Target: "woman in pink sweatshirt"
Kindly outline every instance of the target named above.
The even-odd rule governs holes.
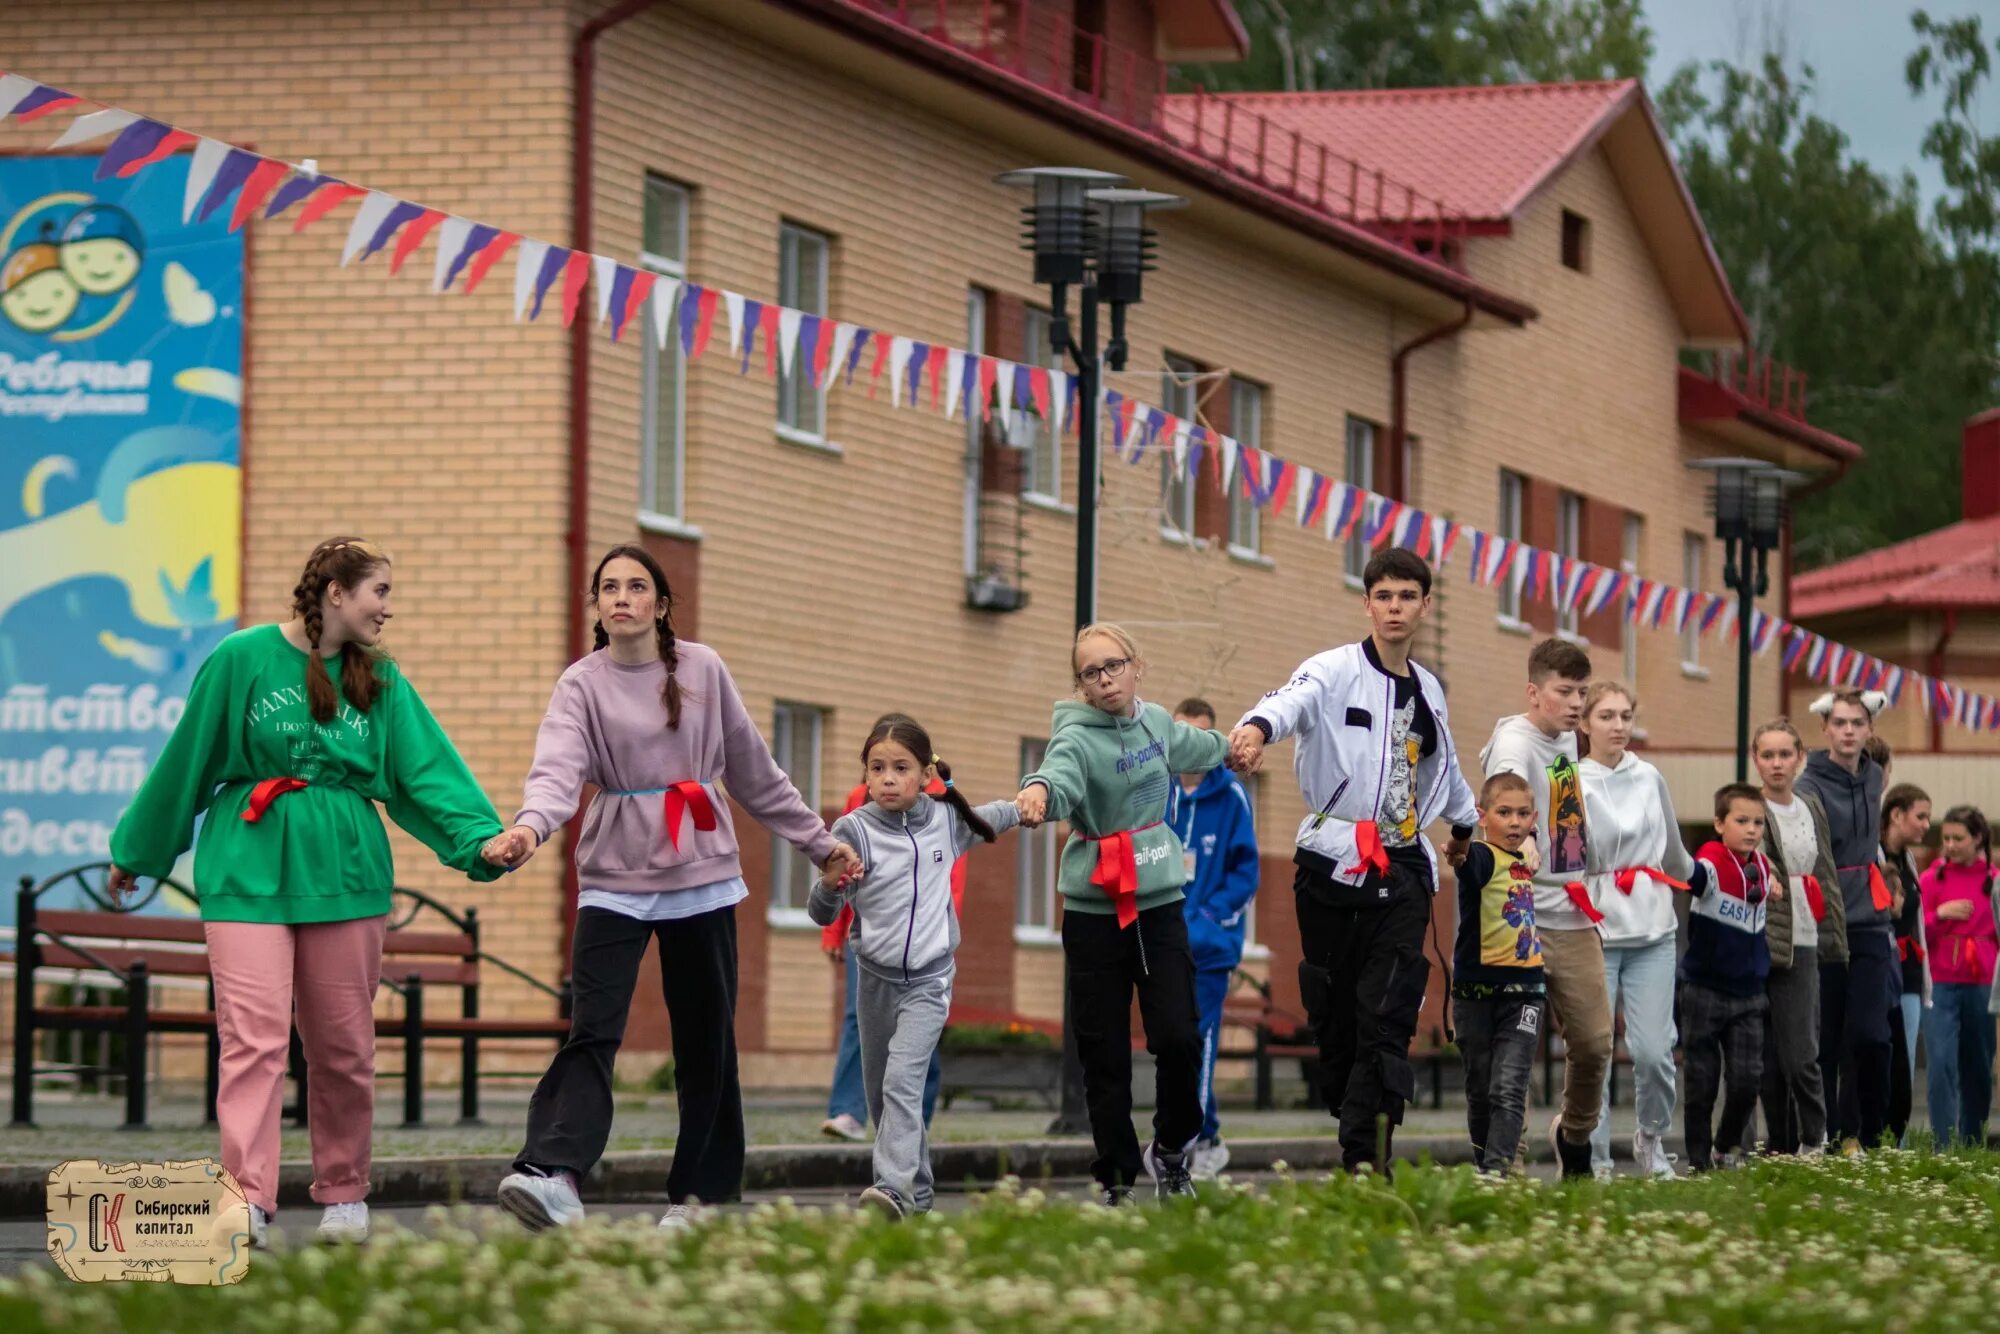
[[[560,679],[540,728],[522,807],[511,828],[487,844],[488,859],[515,868],[573,816],[586,783],[598,787],[574,853],[580,889],[571,960],[574,1001],[570,1034],[532,1095],[525,1144],[499,1191],[499,1203],[533,1231],[574,1222],[584,1214],[576,1188],[606,1147],[613,1111],[612,1074],[641,960],[650,940],[658,938],[663,991],[672,1029],[679,1124],[662,1226],[686,1226],[691,1205],[738,1199],[746,1147],[733,1027],[737,972],[735,905],[747,897],[730,809],[717,784],[726,781],[730,797],[837,881],[861,867],[855,852],[835,839],[774,760],[721,660],[709,647],[676,639],[670,620],[671,594],[658,563],[641,548],[620,545],[599,561],[589,595],[596,617],[596,650],[570,667]]]
[[[1933,1132],[1940,1147],[1956,1141],[1984,1146],[1991,1099],[1996,1032],[1987,1004],[2000,943],[1997,938],[1992,893],[1994,878],[1991,831],[1984,814],[1970,805],[1950,809],[1940,822],[1942,854],[1921,877],[1924,935],[1933,982],[1932,1005],[1925,1021],[1929,1108]]]

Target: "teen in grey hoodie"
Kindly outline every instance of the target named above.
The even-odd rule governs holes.
[[[861,1194],[861,1202],[893,1219],[931,1210],[934,1187],[922,1101],[925,1081],[949,1012],[959,929],[950,891],[951,867],[976,841],[990,841],[1019,822],[1018,810],[1010,800],[972,808],[956,788],[924,729],[905,717],[880,721],[865,743],[862,758],[870,800],[834,823],[835,835],[858,849],[865,871],[830,883],[823,879],[811,891],[807,912],[820,926],[831,924],[850,903],[856,916],[850,943],[859,967],[855,1002],[867,1110],[877,1129],[874,1153],[875,1183]],[[935,775],[946,784],[942,801],[922,792]]]

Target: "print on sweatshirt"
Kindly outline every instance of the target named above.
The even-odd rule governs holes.
[[[1571,876],[1582,874],[1586,868],[1587,856],[1583,797],[1580,773],[1576,764],[1566,756],[1559,756],[1548,768],[1548,781],[1551,809],[1549,820],[1552,838],[1549,869],[1552,873]]]

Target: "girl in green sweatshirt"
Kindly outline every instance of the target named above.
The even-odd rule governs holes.
[[[374,1091],[374,1000],[394,876],[390,848],[375,803],[450,866],[482,882],[503,873],[480,850],[502,828],[492,806],[417,693],[376,645],[389,616],[390,562],[379,549],[357,538],[336,538],[315,548],[293,593],[293,620],[241,630],[225,639],[197,671],[180,723],[111,837],[113,900],[141,877],[165,877],[193,840],[196,817],[203,817],[194,867],[214,985],[221,1052],[217,1110],[224,1167],[236,1176],[250,1205],[252,1241],[260,1246],[276,1201],[282,1085],[294,1010],[307,1061],[315,1200],[326,1207],[319,1231],[326,1240],[365,1238]]]
[[[1194,1195],[1187,1157],[1204,1121],[1200,1081],[1202,1050],[1192,957],[1181,903],[1188,872],[1186,853],[1165,817],[1169,791],[1178,774],[1205,772],[1222,763],[1228,748],[1223,735],[1174,721],[1163,707],[1136,698],[1144,667],[1133,639],[1121,627],[1103,622],[1080,630],[1072,651],[1079,699],[1057,702],[1043,766],[1025,778],[1017,802],[1022,824],[1032,827],[1047,819],[1066,820],[1072,828],[1060,861],[1059,885],[1064,901],[1062,937],[1068,967],[1069,1011],[1084,1072],[1086,1097],[1097,1154],[1092,1170],[1108,1207],[1127,1203],[1142,1169],[1154,1177],[1159,1195]],[[1154,1137],[1142,1154],[1131,1119],[1130,1006],[1135,987],[1156,1075]]]

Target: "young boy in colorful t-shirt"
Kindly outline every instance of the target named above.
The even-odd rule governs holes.
[[[1458,919],[1452,992],[1459,1043],[1466,1070],[1468,1127],[1480,1171],[1504,1174],[1514,1161],[1521,1136],[1535,1053],[1540,1040],[1545,994],[1543,959],[1535,922],[1534,883],[1519,850],[1536,825],[1537,813],[1530,784],[1522,775],[1503,770],[1485,781],[1478,806],[1483,833],[1458,869]]]

